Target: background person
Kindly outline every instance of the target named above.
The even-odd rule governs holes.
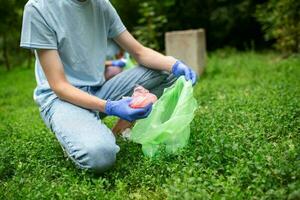
[[[123,71],[123,70],[126,65],[127,60],[124,57],[125,51],[120,48],[118,44],[111,39],[108,39],[107,48],[106,58],[105,65],[105,79],[106,81],[112,78]]]

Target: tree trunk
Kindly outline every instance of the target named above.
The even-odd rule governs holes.
[[[3,36],[3,55],[5,66],[7,70],[10,70],[10,65],[8,52],[7,45],[7,37],[5,33]]]
[[[31,68],[32,60],[32,55],[33,57],[32,52],[33,51],[28,51],[27,65],[27,68]]]

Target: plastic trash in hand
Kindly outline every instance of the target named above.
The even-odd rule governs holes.
[[[157,97],[153,94],[152,94],[147,90],[141,86],[137,86],[134,90],[134,92],[131,98],[132,99],[129,104],[130,107],[134,109],[138,109],[147,107],[151,103],[153,104],[157,99]],[[115,125],[112,130],[114,134],[118,134],[123,132],[127,130],[131,130],[130,128],[132,127],[132,123],[127,121],[123,119],[119,119],[117,123]],[[127,131],[126,138],[129,138],[129,131]]]
[[[157,101],[157,97],[153,94],[148,91],[148,90],[141,86],[137,86],[134,90],[134,92],[132,96],[133,99],[130,104],[130,107],[135,108],[141,108],[145,107],[151,103],[155,103]]]
[[[168,153],[176,153],[180,149],[187,146],[190,135],[190,124],[194,117],[194,112],[197,108],[197,104],[196,100],[193,96],[193,89],[191,81],[186,81],[182,75],[171,87],[166,89],[161,97],[153,106],[153,110],[147,118],[137,121],[131,132],[130,140],[137,143],[142,144],[142,150],[145,155],[151,157],[158,155],[163,148]]]

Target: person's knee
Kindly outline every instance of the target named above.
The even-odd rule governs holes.
[[[166,79],[169,75],[169,73],[165,71],[158,70],[149,68],[146,67],[141,65],[139,68],[142,72],[139,73],[144,74],[144,77],[151,80],[152,79],[162,80]]]
[[[88,158],[87,162],[88,168],[92,171],[96,173],[101,173],[111,168],[114,164],[116,160],[116,155],[119,150],[119,147],[115,144],[97,144],[87,147],[87,154]]]
[[[116,160],[116,155],[119,151],[119,147],[115,144],[104,143],[102,142],[97,143],[95,142],[96,143],[85,145],[87,146],[76,153],[79,155],[72,155],[73,159],[78,166],[82,169],[86,169],[94,173],[100,173],[104,172],[109,169],[113,166]]]
[[[143,66],[141,66],[135,69],[140,71],[139,74],[142,74],[142,77],[139,84],[146,88],[147,89],[151,90],[151,89],[159,87],[163,87],[163,85],[169,86],[173,84],[176,79],[176,77],[175,77],[168,72],[166,71],[156,70],[147,68]]]

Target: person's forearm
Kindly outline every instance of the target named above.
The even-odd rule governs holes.
[[[171,72],[172,70],[173,65],[178,61],[174,58],[169,56],[165,56],[160,53],[155,51],[140,44],[128,31],[125,31],[119,35],[115,38],[114,39],[121,47],[127,51],[135,58],[138,63],[150,68],[158,70],[162,70]]]
[[[106,101],[99,98],[95,96],[89,94],[75,87],[68,83],[64,83],[59,86],[59,88],[56,88],[54,92],[55,92],[58,97],[63,100],[71,103],[84,108],[95,110],[102,112],[106,111],[105,110]]]
[[[143,48],[140,52],[136,57],[137,62],[147,67],[158,70],[162,70],[166,71],[171,72],[172,68],[172,67],[176,62],[177,60],[174,58],[170,56],[165,56],[160,53],[153,50],[149,48],[145,47],[143,47]]]
[[[59,54],[57,50],[39,49],[37,51],[39,60],[41,64],[48,81],[51,88],[57,96],[61,99],[76,105],[89,109],[97,110],[103,112],[105,109],[106,101],[102,100],[83,91],[71,85],[65,77],[63,65],[60,59]]]
[[[105,67],[113,66],[112,65],[112,61],[110,60],[106,61],[105,62]]]

